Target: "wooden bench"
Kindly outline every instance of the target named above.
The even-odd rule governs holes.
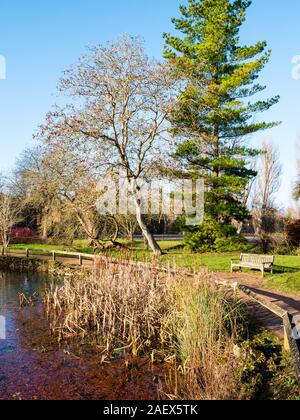
[[[275,256],[262,255],[248,254],[241,254],[240,259],[233,259],[231,262],[231,272],[233,272],[235,268],[241,269],[246,268],[260,270],[262,273],[263,278],[265,273],[266,272],[271,272],[273,275],[273,268],[275,260]]]

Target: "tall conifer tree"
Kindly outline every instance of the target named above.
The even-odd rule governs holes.
[[[267,50],[267,42],[259,42],[253,46],[240,45],[239,32],[245,21],[247,8],[252,4],[249,0],[188,0],[188,5],[180,7],[181,17],[172,20],[176,28],[183,35],[178,37],[165,33],[165,55],[178,79],[182,81],[182,89],[178,99],[178,105],[171,118],[173,133],[180,139],[176,157],[180,163],[184,173],[194,178],[204,177],[206,184],[206,214],[218,222],[230,224],[233,220],[242,221],[249,216],[243,197],[249,181],[256,175],[249,165],[250,160],[260,152],[247,146],[247,139],[249,135],[274,127],[278,122],[261,122],[255,119],[256,115],[268,110],[279,101],[279,96],[266,100],[250,100],[265,89],[257,80],[261,71],[268,62],[271,52]]]

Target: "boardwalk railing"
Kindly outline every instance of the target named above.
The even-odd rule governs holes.
[[[80,265],[82,266],[84,260],[90,260],[95,261],[96,255],[83,253],[63,251],[58,250],[32,249],[27,248],[23,249],[6,248],[2,247],[1,250],[1,255],[4,256],[20,257],[31,258],[37,258],[48,257],[55,261],[60,257],[66,257],[72,259],[77,259]]]
[[[284,334],[284,347],[286,351],[291,353],[299,386],[300,386],[300,333],[299,326],[295,317],[280,307],[269,301],[260,295],[257,294],[245,286],[237,283],[229,285],[228,282],[217,282],[223,286],[229,286],[234,288],[234,290],[238,290],[252,299],[278,317],[282,319]]]

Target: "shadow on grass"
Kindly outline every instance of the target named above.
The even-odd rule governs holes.
[[[167,248],[168,251],[184,251],[185,248],[184,245],[177,245],[173,246],[169,247],[171,248]]]
[[[274,268],[274,274],[294,273],[300,273],[300,267],[293,267],[281,266],[275,265]]]

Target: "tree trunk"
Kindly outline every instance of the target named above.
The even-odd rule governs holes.
[[[130,243],[133,244],[134,244],[135,240],[134,236],[134,232],[132,231],[128,233],[128,238],[127,238]]]
[[[119,235],[120,229],[120,228],[115,218],[112,218],[113,221],[115,225],[115,230],[112,240],[112,241],[114,244],[117,240]]]
[[[154,237],[154,236],[143,219],[142,206],[142,204],[140,196],[140,188],[138,187],[136,179],[130,179],[128,180],[132,188],[132,192],[136,209],[136,215],[137,221],[144,237],[148,242],[149,245],[151,249],[155,255],[160,256],[163,254],[161,249]]]
[[[46,243],[48,240],[48,229],[46,223],[44,223],[42,227],[42,241],[44,241]]]
[[[162,255],[162,251],[160,247],[154,237],[154,236],[149,229],[143,219],[141,204],[139,199],[135,199],[136,209],[136,214],[138,223],[142,231],[143,235],[148,242],[149,245],[154,254],[160,256]]]
[[[144,249],[148,251],[149,249],[149,243],[146,237],[144,235]]]
[[[3,232],[2,237],[2,242],[3,246],[5,249],[8,248],[9,242],[10,242],[9,238],[9,234],[8,236],[7,232]]]

